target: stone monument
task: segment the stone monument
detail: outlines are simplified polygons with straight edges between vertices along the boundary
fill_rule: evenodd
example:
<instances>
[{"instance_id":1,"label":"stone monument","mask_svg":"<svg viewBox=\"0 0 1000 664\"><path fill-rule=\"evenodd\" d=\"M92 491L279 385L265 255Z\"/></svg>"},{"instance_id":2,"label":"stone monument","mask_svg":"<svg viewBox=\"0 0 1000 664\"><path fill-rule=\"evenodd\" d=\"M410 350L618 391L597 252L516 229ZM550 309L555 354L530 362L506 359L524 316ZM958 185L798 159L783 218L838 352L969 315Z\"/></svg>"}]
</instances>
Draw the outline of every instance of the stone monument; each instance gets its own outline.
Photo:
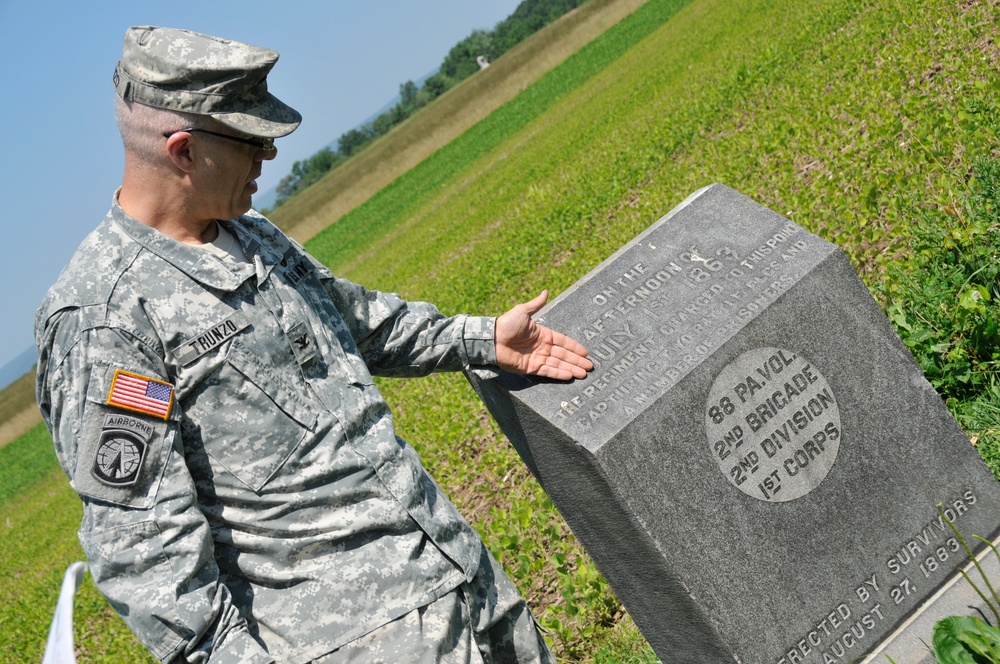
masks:
<instances>
[{"instance_id":1,"label":"stone monument","mask_svg":"<svg viewBox=\"0 0 1000 664\"><path fill-rule=\"evenodd\" d=\"M470 381L665 663L840 664L885 651L899 664L925 661L933 605L968 611L972 591L952 580L968 559L937 507L966 535L1000 536L1000 488L922 373L845 257L835 246L720 184L698 191L547 306L538 318L586 343L596 368L585 380L559 383L482 370L469 373Z\"/></svg>"}]
</instances>

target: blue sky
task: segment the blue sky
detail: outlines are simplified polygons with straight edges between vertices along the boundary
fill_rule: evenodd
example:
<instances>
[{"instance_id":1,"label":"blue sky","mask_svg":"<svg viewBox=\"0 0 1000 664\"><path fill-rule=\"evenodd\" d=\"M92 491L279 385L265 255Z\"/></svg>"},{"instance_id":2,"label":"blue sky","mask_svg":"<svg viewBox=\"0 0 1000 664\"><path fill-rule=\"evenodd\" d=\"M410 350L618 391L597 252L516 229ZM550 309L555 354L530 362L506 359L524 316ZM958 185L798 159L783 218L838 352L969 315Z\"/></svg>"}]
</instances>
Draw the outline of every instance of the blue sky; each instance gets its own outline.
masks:
<instances>
[{"instance_id":1,"label":"blue sky","mask_svg":"<svg viewBox=\"0 0 1000 664\"><path fill-rule=\"evenodd\" d=\"M123 158L113 115L112 75L120 54L124 30L131 25L156 25L189 29L275 49L282 55L268 79L269 90L301 112L305 120L295 133L278 141L279 153L258 181L261 193L272 189L297 160L304 159L366 119L397 94L399 84L435 70L451 47L475 29L490 29L514 10L520 0L347 0L263 2L259 0L157 1L49 2L45 0L0 0L0 26L4 27L0 48L0 130L4 134L0 184L4 213L4 247L0 249L0 367L33 345L33 312L82 238L102 220L122 176Z\"/></svg>"}]
</instances>

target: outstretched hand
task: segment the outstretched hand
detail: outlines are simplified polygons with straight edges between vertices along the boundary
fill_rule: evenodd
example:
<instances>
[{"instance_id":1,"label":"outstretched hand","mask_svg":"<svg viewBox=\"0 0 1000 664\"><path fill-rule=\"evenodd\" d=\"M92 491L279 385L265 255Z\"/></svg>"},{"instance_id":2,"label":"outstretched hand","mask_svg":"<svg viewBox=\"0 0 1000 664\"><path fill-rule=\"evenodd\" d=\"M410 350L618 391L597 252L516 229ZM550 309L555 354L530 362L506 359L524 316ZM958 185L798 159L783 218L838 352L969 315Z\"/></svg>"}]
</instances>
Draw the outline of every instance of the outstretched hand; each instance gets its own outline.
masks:
<instances>
[{"instance_id":1,"label":"outstretched hand","mask_svg":"<svg viewBox=\"0 0 1000 664\"><path fill-rule=\"evenodd\" d=\"M572 338L535 322L531 317L541 309L547 300L548 292L544 291L528 303L518 304L496 319L495 340L497 362L500 367L510 372L535 375L559 380L582 379L594 365L587 357L587 349Z\"/></svg>"}]
</instances>

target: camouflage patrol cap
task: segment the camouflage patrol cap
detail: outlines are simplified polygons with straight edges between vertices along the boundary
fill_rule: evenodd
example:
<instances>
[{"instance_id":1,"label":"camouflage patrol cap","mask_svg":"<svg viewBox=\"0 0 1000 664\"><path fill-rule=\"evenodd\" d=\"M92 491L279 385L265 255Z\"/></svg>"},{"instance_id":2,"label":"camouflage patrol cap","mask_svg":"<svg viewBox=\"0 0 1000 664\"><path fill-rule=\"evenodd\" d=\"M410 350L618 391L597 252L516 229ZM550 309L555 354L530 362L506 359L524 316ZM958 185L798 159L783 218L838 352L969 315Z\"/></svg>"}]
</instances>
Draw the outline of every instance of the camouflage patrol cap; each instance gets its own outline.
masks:
<instances>
[{"instance_id":1,"label":"camouflage patrol cap","mask_svg":"<svg viewBox=\"0 0 1000 664\"><path fill-rule=\"evenodd\" d=\"M279 56L277 52L243 43L178 29L141 26L129 28L125 33L122 58L118 63L113 80L118 94L125 100L160 108L209 116L227 126L254 136L275 138L287 135L297 129L302 115L267 92L266 77Z\"/></svg>"}]
</instances>

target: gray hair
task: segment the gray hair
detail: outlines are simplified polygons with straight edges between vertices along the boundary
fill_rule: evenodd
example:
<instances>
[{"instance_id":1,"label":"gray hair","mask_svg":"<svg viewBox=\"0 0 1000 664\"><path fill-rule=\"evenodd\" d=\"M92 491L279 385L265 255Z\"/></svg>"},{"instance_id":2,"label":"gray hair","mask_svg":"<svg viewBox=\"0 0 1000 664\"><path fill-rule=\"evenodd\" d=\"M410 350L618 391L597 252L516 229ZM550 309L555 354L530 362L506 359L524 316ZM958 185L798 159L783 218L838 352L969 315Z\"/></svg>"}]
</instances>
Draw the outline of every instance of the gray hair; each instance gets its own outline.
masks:
<instances>
[{"instance_id":1,"label":"gray hair","mask_svg":"<svg viewBox=\"0 0 1000 664\"><path fill-rule=\"evenodd\" d=\"M192 127L203 128L211 128L217 123L209 117L201 115L158 108L131 101L126 101L116 94L115 99L115 111L118 128L126 151L143 162L151 164L159 162L163 156L163 133Z\"/></svg>"}]
</instances>

